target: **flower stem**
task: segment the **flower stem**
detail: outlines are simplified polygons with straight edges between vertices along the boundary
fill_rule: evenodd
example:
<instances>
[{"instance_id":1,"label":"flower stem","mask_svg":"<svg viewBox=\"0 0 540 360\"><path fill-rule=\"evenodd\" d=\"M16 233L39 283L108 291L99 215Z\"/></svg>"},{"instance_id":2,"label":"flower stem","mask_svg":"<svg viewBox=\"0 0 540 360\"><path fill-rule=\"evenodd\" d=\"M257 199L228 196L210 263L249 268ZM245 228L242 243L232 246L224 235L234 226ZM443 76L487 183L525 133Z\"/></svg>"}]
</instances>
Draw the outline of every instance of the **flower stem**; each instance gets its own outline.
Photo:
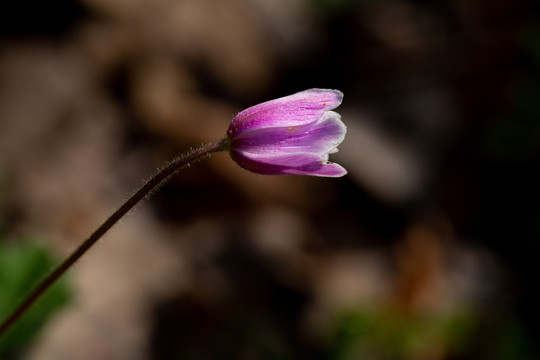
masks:
<instances>
[{"instance_id":1,"label":"flower stem","mask_svg":"<svg viewBox=\"0 0 540 360\"><path fill-rule=\"evenodd\" d=\"M21 316L81 257L118 221L139 202L148 196L161 185L165 183L172 175L196 162L208 157L213 153L227 149L229 145L228 138L215 143L211 143L192 150L187 153L176 158L167 164L161 169L137 191L93 232L74 252L59 265L32 290L18 306L4 321L0 326L0 337L13 325L14 325Z\"/></svg>"}]
</instances>

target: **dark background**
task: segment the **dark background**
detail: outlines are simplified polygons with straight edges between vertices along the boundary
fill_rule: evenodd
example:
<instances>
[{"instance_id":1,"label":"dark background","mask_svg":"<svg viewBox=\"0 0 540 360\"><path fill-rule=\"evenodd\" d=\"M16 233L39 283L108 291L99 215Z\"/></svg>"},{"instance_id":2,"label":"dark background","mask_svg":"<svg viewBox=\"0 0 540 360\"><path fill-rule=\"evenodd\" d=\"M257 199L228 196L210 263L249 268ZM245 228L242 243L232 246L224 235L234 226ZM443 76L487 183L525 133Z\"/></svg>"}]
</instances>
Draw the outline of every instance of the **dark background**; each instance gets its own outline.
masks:
<instances>
[{"instance_id":1,"label":"dark background","mask_svg":"<svg viewBox=\"0 0 540 360\"><path fill-rule=\"evenodd\" d=\"M32 359L446 359L533 359L539 357L537 268L540 240L539 182L540 128L540 5L533 1L277 0L97 0L44 2L29 0L0 4L0 195L1 242L13 243L25 236L35 236L61 259L103 220L154 170L176 154L198 144L223 137L233 114L253 104L313 87L340 89L346 95L339 111L349 131L339 153L331 156L350 171L344 178L268 177L248 173L234 164L226 154L218 154L179 175L113 229L71 272L72 300L45 325L39 337L20 352Z\"/></svg>"}]
</instances>

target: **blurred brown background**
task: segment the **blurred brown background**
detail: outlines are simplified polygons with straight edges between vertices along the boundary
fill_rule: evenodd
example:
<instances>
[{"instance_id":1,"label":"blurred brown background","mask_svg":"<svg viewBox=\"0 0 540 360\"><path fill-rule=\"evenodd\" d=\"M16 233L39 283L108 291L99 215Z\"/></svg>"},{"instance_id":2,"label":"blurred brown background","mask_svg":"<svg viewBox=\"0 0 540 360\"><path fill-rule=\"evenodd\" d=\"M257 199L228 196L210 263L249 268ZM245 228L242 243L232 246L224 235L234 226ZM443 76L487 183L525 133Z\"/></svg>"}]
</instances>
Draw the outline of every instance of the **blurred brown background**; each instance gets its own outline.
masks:
<instances>
[{"instance_id":1,"label":"blurred brown background","mask_svg":"<svg viewBox=\"0 0 540 360\"><path fill-rule=\"evenodd\" d=\"M222 153L183 172L120 223L72 270L69 279L74 292L72 301L52 318L22 356L29 359L405 359L417 360L535 359L538 353L537 269L540 229L537 186L540 149L540 4L531 1L307 0L91 0L50 2L25 0L0 4L0 215L5 242L34 234L60 258L66 255L158 167L184 149L223 137L233 115L250 105L313 87L342 89L346 96L339 110L349 131L335 159L350 171L341 179L257 176L241 169Z\"/></svg>"}]
</instances>

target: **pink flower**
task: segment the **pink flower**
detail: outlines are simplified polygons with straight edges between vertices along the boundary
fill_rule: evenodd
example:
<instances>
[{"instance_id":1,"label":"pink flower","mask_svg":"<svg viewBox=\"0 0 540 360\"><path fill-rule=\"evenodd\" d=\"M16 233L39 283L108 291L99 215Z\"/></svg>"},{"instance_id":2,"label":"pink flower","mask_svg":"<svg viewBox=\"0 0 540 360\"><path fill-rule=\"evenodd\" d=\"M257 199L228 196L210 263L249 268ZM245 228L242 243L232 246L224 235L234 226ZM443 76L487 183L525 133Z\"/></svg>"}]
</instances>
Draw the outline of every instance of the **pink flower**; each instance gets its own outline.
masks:
<instances>
[{"instance_id":1,"label":"pink flower","mask_svg":"<svg viewBox=\"0 0 540 360\"><path fill-rule=\"evenodd\" d=\"M328 161L328 155L337 151L337 146L344 140L346 129L339 114L331 110L337 107L342 102L343 94L339 90L316 89L310 89L298 93L259 104L242 111L233 118L227 133L230 143L230 154L233 160L245 169L260 174L272 175L287 174L296 174L332 177L339 177L344 175L348 172L340 165Z\"/></svg>"}]
</instances>

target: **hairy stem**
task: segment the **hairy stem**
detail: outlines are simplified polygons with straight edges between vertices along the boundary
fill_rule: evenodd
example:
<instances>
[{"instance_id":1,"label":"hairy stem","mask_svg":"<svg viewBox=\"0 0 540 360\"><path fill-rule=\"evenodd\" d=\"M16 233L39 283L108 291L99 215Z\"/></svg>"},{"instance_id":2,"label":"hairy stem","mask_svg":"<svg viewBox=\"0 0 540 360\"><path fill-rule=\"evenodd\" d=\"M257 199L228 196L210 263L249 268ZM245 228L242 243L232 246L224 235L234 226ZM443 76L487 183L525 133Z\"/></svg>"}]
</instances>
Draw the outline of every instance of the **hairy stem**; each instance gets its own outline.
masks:
<instances>
[{"instance_id":1,"label":"hairy stem","mask_svg":"<svg viewBox=\"0 0 540 360\"><path fill-rule=\"evenodd\" d=\"M227 149L229 145L227 138L218 142L202 146L176 158L167 164L138 190L108 218L67 258L59 265L32 290L18 306L4 321L0 326L0 338L31 306L37 300L81 257L117 222L138 203L149 195L161 185L165 183L172 175L196 162L208 157L213 153Z\"/></svg>"}]
</instances>

